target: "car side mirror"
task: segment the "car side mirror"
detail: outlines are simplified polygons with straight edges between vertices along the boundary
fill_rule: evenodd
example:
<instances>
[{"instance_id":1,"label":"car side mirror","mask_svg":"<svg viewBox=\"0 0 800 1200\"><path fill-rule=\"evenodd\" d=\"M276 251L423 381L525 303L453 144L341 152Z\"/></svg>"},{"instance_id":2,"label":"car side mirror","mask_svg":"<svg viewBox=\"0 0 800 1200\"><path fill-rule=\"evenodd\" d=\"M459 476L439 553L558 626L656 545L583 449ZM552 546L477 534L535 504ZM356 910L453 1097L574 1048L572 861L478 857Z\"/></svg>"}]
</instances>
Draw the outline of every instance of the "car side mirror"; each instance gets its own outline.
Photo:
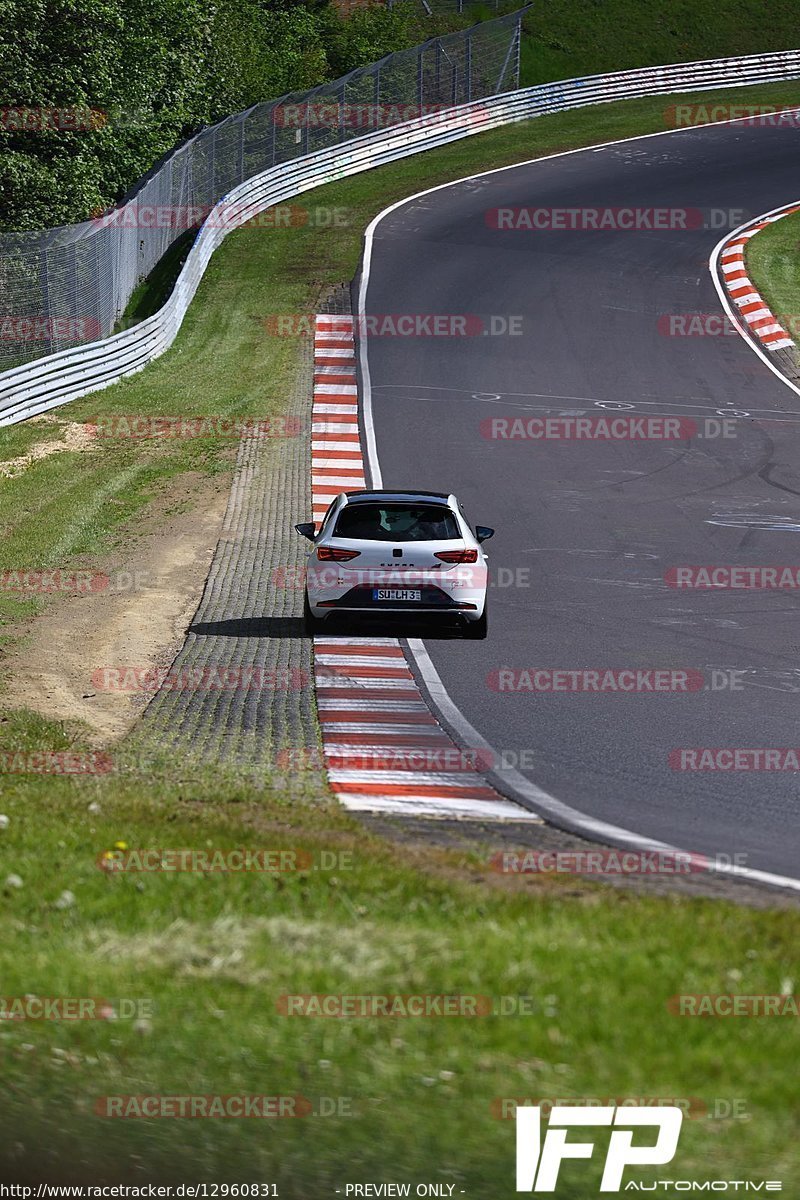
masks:
<instances>
[{"instance_id":1,"label":"car side mirror","mask_svg":"<svg viewBox=\"0 0 800 1200\"><path fill-rule=\"evenodd\" d=\"M294 527L299 534L313 542L315 539L315 526L314 522L297 523Z\"/></svg>"},{"instance_id":2,"label":"car side mirror","mask_svg":"<svg viewBox=\"0 0 800 1200\"><path fill-rule=\"evenodd\" d=\"M476 526L476 537L478 542L481 543L493 537L496 531L492 528L483 526Z\"/></svg>"}]
</instances>

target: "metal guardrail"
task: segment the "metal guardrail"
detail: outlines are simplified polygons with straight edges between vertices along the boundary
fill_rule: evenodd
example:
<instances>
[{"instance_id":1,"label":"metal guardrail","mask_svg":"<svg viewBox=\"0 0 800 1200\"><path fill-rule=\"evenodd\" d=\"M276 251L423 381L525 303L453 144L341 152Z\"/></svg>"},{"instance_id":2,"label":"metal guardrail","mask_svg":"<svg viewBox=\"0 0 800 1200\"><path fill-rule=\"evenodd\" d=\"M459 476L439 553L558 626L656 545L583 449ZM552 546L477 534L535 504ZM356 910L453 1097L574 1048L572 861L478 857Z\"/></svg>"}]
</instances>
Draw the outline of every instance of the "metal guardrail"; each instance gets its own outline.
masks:
<instances>
[{"instance_id":1,"label":"metal guardrail","mask_svg":"<svg viewBox=\"0 0 800 1200\"><path fill-rule=\"evenodd\" d=\"M0 426L14 423L104 387L143 368L172 344L213 252L228 233L270 207L311 188L497 127L551 113L618 100L800 78L800 50L761 55L656 67L562 81L498 95L352 139L265 170L227 193L203 224L167 303L156 313L130 329L88 345L65 350L0 374Z\"/></svg>"}]
</instances>

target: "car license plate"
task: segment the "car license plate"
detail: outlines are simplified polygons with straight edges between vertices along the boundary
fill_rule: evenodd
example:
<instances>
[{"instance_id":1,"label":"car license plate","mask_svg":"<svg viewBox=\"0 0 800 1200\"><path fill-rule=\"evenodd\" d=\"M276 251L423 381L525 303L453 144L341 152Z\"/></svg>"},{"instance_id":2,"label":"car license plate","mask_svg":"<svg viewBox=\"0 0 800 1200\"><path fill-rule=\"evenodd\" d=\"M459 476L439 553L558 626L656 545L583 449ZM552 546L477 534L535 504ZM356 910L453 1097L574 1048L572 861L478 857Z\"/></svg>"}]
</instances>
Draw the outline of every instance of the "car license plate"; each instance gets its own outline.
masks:
<instances>
[{"instance_id":1,"label":"car license plate","mask_svg":"<svg viewBox=\"0 0 800 1200\"><path fill-rule=\"evenodd\" d=\"M377 602L396 601L421 601L421 590L417 589L381 589L375 588L373 591L373 600Z\"/></svg>"}]
</instances>

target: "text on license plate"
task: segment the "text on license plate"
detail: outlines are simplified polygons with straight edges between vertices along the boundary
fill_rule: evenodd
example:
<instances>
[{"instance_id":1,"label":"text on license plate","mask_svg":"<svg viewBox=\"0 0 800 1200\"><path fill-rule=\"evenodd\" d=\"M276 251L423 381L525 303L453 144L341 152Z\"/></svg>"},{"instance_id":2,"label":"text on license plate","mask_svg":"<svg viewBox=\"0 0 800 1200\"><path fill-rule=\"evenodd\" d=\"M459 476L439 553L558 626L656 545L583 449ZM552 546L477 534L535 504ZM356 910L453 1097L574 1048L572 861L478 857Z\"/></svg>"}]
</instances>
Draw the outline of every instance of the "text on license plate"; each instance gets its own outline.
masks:
<instances>
[{"instance_id":1,"label":"text on license plate","mask_svg":"<svg viewBox=\"0 0 800 1200\"><path fill-rule=\"evenodd\" d=\"M378 602L383 601L421 601L421 589L383 589L375 588L373 591L373 600Z\"/></svg>"}]
</instances>

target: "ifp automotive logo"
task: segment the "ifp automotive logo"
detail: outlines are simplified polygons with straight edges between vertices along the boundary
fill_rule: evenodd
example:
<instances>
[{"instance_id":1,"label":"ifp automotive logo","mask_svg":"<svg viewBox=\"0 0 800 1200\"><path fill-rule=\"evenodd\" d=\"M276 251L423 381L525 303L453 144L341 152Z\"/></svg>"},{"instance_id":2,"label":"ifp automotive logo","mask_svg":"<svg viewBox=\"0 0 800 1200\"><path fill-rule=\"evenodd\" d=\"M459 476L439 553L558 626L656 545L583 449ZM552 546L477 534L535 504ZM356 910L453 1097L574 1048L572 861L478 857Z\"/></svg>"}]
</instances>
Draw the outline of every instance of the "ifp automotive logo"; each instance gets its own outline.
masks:
<instances>
[{"instance_id":1,"label":"ifp automotive logo","mask_svg":"<svg viewBox=\"0 0 800 1200\"><path fill-rule=\"evenodd\" d=\"M555 1193L562 1164L567 1159L592 1159L595 1141L587 1139L567 1141L570 1127L611 1127L599 1192L645 1191L671 1195L676 1192L753 1193L782 1191L782 1181L761 1179L660 1179L648 1182L624 1181L625 1167L662 1166L672 1162L677 1150L684 1112L680 1105L658 1104L655 1108L624 1105L552 1105L544 1139L541 1132L542 1108L537 1106L516 1106L516 1192ZM637 1130L653 1126L657 1131L654 1141L651 1131L641 1139L646 1144L634 1144Z\"/></svg>"},{"instance_id":2,"label":"ifp automotive logo","mask_svg":"<svg viewBox=\"0 0 800 1200\"><path fill-rule=\"evenodd\" d=\"M550 1111L549 1124L543 1140L541 1136L541 1109L537 1107L518 1107L516 1111L517 1131L517 1162L516 1191L521 1192L554 1193L562 1161L566 1159L590 1159L595 1147L592 1141L567 1142L567 1130L573 1126L613 1126L599 1190L603 1192L620 1192L626 1165L663 1165L671 1162L676 1152L683 1116L679 1106L665 1106L651 1109L611 1106L586 1107L555 1106ZM658 1127L658 1134L654 1145L633 1146L634 1130L644 1126Z\"/></svg>"}]
</instances>

